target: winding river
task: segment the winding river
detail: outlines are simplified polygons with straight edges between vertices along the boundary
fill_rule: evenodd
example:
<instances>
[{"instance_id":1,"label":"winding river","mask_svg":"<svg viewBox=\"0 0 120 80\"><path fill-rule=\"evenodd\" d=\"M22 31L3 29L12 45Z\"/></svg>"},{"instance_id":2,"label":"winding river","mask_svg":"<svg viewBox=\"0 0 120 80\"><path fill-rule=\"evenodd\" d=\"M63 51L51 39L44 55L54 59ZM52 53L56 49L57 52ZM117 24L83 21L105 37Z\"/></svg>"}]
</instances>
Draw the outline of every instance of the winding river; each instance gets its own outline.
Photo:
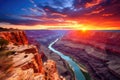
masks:
<instances>
[{"instance_id":1,"label":"winding river","mask_svg":"<svg viewBox=\"0 0 120 80\"><path fill-rule=\"evenodd\" d=\"M75 62L71 59L73 58L69 58L71 57L65 55L61 52L58 51L51 46L53 45L60 39L57 39L51 43L48 47L50 50L56 53L62 57L63 59L67 61L69 65L72 69L74 71L75 77L76 80L85 80L85 78L80 69L79 65Z\"/></svg>"}]
</instances>

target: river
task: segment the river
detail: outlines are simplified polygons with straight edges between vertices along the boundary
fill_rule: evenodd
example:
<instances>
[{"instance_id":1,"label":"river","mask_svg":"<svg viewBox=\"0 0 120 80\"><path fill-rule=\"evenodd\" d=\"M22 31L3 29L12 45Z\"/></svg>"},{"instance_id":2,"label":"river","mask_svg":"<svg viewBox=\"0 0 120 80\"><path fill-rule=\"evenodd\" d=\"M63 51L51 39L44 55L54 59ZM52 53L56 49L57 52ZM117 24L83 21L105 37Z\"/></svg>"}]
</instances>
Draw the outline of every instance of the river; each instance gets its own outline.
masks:
<instances>
[{"instance_id":1,"label":"river","mask_svg":"<svg viewBox=\"0 0 120 80\"><path fill-rule=\"evenodd\" d=\"M60 58L62 58L66 61L67 61L69 65L73 71L75 75L75 79L78 80L85 80L85 78L80 69L79 65L74 61L73 60L73 59L68 56L64 55L62 52L58 51L51 46L53 45L60 39L57 39L51 43L50 44L48 47L49 49L55 53L56 53L62 57Z\"/></svg>"}]
</instances>

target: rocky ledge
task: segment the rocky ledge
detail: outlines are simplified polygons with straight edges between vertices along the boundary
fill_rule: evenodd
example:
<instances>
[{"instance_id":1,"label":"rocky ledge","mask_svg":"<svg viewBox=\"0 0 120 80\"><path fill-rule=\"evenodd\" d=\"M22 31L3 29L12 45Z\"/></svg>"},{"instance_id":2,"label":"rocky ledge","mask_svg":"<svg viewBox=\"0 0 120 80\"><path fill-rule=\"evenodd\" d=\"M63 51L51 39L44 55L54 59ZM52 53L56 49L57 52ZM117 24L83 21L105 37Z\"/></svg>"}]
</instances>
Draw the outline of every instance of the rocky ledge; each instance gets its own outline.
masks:
<instances>
[{"instance_id":1,"label":"rocky ledge","mask_svg":"<svg viewBox=\"0 0 120 80\"><path fill-rule=\"evenodd\" d=\"M42 60L42 54L44 54L43 52L39 52L37 47L31 44L28 44L28 41L24 32L25 31L2 31L4 32L0 32L0 38L2 38L8 41L9 43L4 50L1 50L0 56L2 61L3 61L4 64L0 63L0 80L65 80L65 78L63 78L63 77L59 75L56 65L56 62L52 60L46 60L44 63ZM8 64L8 63L10 63L9 67ZM8 66L6 69L5 66ZM3 60L2 59L3 57ZM11 60L8 60L9 59Z\"/></svg>"},{"instance_id":2,"label":"rocky ledge","mask_svg":"<svg viewBox=\"0 0 120 80\"><path fill-rule=\"evenodd\" d=\"M4 31L0 32L0 38L2 38L8 41L10 42L8 43L13 43L15 45L23 45L28 44L28 41L24 31L22 31L18 30L20 31Z\"/></svg>"}]
</instances>

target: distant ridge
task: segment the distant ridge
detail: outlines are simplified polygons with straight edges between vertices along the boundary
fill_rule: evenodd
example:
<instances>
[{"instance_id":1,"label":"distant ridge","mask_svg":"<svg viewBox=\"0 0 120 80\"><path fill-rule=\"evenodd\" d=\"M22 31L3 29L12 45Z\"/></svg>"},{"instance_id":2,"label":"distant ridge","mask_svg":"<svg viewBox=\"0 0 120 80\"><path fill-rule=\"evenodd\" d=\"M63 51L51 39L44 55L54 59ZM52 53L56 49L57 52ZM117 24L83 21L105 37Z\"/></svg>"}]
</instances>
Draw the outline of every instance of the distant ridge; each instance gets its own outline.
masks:
<instances>
[{"instance_id":1,"label":"distant ridge","mask_svg":"<svg viewBox=\"0 0 120 80\"><path fill-rule=\"evenodd\" d=\"M0 32L3 31L15 31L20 29L7 28L0 27Z\"/></svg>"}]
</instances>

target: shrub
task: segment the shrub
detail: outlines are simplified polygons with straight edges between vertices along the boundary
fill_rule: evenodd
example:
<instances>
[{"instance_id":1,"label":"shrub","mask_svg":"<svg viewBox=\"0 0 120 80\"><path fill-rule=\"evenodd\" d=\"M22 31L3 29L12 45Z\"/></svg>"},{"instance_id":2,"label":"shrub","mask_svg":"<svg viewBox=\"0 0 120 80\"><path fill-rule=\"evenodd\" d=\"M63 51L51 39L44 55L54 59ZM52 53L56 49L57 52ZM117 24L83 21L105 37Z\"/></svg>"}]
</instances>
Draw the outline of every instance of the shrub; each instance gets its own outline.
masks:
<instances>
[{"instance_id":1,"label":"shrub","mask_svg":"<svg viewBox=\"0 0 120 80\"><path fill-rule=\"evenodd\" d=\"M6 40L2 38L0 38L0 49L4 49L8 44L9 42Z\"/></svg>"},{"instance_id":2,"label":"shrub","mask_svg":"<svg viewBox=\"0 0 120 80\"><path fill-rule=\"evenodd\" d=\"M6 57L7 56L15 54L16 51L9 51L6 53Z\"/></svg>"},{"instance_id":3,"label":"shrub","mask_svg":"<svg viewBox=\"0 0 120 80\"><path fill-rule=\"evenodd\" d=\"M4 50L0 51L0 56L6 56L7 58L7 56L15 54L15 51L7 51L5 50L3 51Z\"/></svg>"}]
</instances>

